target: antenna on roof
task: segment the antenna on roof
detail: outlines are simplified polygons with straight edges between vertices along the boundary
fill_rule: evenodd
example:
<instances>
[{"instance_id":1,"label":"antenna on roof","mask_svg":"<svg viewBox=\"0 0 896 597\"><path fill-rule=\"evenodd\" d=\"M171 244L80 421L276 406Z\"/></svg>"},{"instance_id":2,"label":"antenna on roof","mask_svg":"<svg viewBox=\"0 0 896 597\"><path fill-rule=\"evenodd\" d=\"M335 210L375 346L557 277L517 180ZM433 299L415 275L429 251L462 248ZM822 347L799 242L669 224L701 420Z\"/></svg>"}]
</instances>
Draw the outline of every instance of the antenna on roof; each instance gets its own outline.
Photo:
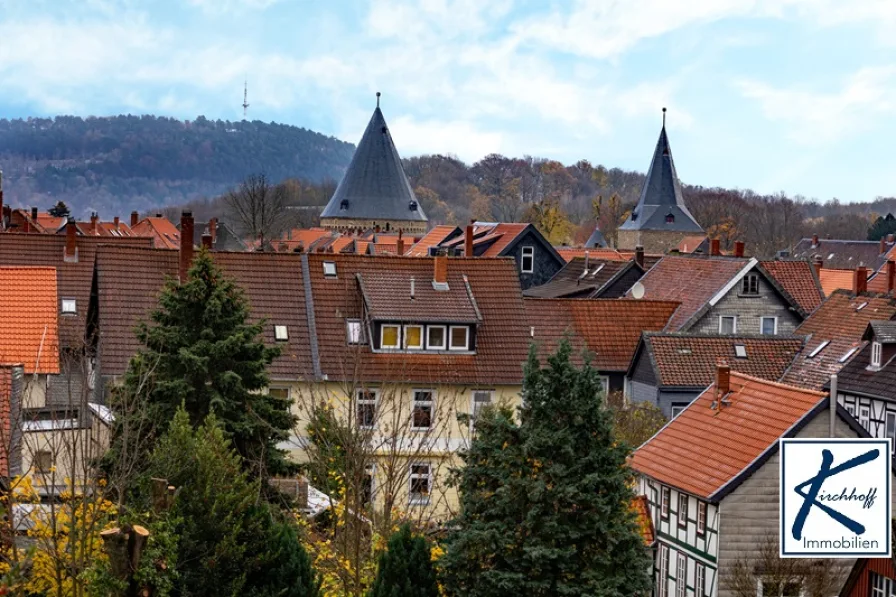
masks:
<instances>
[{"instance_id":1,"label":"antenna on roof","mask_svg":"<svg viewBox=\"0 0 896 597\"><path fill-rule=\"evenodd\" d=\"M377 103L377 108L381 107L380 106L380 98L381 94L378 90L376 93Z\"/></svg>"},{"instance_id":2,"label":"antenna on roof","mask_svg":"<svg viewBox=\"0 0 896 597\"><path fill-rule=\"evenodd\" d=\"M662 109L663 117L662 115L663 123L663 128L665 128L666 120L666 115L667 109L668 108L664 107Z\"/></svg>"},{"instance_id":3,"label":"antenna on roof","mask_svg":"<svg viewBox=\"0 0 896 597\"><path fill-rule=\"evenodd\" d=\"M247 114L247 108L249 107L249 103L247 101L247 80L244 80L244 101L242 105L242 106L244 110L243 120L246 120Z\"/></svg>"}]
</instances>

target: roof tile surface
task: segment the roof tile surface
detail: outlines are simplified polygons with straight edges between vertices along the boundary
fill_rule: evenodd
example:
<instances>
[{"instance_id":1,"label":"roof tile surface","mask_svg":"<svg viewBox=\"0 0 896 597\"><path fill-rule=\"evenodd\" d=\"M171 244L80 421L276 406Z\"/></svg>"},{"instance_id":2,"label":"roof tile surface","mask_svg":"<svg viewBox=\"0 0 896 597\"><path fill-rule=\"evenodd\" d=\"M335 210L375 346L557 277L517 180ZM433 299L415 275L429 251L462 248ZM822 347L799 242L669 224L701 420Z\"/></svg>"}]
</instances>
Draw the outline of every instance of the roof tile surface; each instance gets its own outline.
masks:
<instances>
[{"instance_id":1,"label":"roof tile surface","mask_svg":"<svg viewBox=\"0 0 896 597\"><path fill-rule=\"evenodd\" d=\"M0 271L0 314L0 363L9 365L22 364L26 373L59 374L59 338L58 315L60 307L57 294L57 281L55 269L50 267L25 267L3 266Z\"/></svg>"},{"instance_id":2,"label":"roof tile surface","mask_svg":"<svg viewBox=\"0 0 896 597\"><path fill-rule=\"evenodd\" d=\"M821 303L824 297L818 280L815 274L814 266L809 261L781 260L775 261L763 261L759 264L807 314L815 310Z\"/></svg>"}]
</instances>

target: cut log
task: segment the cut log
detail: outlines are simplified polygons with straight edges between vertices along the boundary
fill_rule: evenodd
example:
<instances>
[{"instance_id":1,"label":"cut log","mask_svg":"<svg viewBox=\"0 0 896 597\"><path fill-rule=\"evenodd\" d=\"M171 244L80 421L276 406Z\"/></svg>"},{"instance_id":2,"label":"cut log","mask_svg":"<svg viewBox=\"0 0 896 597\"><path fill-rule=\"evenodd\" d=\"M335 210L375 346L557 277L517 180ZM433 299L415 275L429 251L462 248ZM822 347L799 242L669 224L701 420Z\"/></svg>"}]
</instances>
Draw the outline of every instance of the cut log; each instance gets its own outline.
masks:
<instances>
[{"instance_id":1,"label":"cut log","mask_svg":"<svg viewBox=\"0 0 896 597\"><path fill-rule=\"evenodd\" d=\"M128 544L128 549L130 557L130 567L131 571L136 571L139 565L143 550L150 534L147 529L139 525L134 525L129 533Z\"/></svg>"},{"instance_id":2,"label":"cut log","mask_svg":"<svg viewBox=\"0 0 896 597\"><path fill-rule=\"evenodd\" d=\"M130 560L128 550L128 534L120 528L113 528L101 532L100 536L103 542L104 550L109 557L111 573L117 578L121 580L125 580L129 577L130 569Z\"/></svg>"}]
</instances>

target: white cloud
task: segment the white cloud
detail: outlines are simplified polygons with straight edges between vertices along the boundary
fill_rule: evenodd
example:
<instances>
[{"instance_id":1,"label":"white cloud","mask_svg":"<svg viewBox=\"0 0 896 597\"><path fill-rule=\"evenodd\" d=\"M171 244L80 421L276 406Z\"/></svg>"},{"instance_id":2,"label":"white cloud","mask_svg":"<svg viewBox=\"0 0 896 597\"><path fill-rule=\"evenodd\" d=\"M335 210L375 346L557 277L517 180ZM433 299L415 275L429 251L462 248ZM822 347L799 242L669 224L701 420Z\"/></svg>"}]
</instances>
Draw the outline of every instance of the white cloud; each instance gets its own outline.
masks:
<instances>
[{"instance_id":1,"label":"white cloud","mask_svg":"<svg viewBox=\"0 0 896 597\"><path fill-rule=\"evenodd\" d=\"M410 116L400 116L391 120L389 125L403 155L414 155L428 153L453 154L466 161L473 162L490 153L508 151L503 132L486 131L471 123L462 121L418 120ZM360 137L351 141L356 143Z\"/></svg>"},{"instance_id":2,"label":"white cloud","mask_svg":"<svg viewBox=\"0 0 896 597\"><path fill-rule=\"evenodd\" d=\"M208 14L233 14L246 11L259 10L263 10L268 8L283 1L284 0L187 0L188 4L199 9Z\"/></svg>"}]
</instances>

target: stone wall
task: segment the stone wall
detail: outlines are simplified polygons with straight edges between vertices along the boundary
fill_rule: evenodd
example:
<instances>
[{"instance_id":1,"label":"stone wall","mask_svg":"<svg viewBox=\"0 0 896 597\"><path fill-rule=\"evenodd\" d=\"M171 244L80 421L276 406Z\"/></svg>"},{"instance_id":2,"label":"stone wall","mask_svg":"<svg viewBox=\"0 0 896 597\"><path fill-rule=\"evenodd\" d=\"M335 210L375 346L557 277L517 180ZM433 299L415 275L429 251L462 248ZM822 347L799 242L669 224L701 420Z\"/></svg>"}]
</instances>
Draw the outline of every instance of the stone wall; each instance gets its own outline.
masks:
<instances>
[{"instance_id":1,"label":"stone wall","mask_svg":"<svg viewBox=\"0 0 896 597\"><path fill-rule=\"evenodd\" d=\"M644 247L646 254L664 254L678 247L679 243L686 237L695 235L695 233L659 230L618 230L617 246L618 250L633 251L639 245Z\"/></svg>"},{"instance_id":2,"label":"stone wall","mask_svg":"<svg viewBox=\"0 0 896 597\"><path fill-rule=\"evenodd\" d=\"M428 222L422 221L378 220L331 218L322 218L320 224L321 227L325 229L346 232L353 229L368 230L376 228L376 226L380 226L381 232L397 232L401 230L405 233L411 235L423 235L428 231L429 227ZM411 244L405 244L408 248Z\"/></svg>"}]
</instances>

